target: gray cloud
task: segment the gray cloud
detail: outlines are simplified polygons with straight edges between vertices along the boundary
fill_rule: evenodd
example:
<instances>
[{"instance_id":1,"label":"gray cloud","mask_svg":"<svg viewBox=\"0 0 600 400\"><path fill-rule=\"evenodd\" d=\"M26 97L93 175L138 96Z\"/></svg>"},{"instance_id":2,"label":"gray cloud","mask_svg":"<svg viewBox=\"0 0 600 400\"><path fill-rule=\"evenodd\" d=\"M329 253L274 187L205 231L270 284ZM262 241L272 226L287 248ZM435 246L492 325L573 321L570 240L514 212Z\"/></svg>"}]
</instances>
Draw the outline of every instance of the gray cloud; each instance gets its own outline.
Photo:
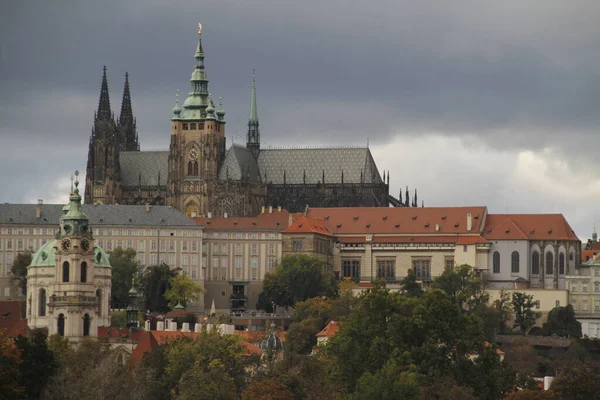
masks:
<instances>
[{"instance_id":1,"label":"gray cloud","mask_svg":"<svg viewBox=\"0 0 600 400\"><path fill-rule=\"evenodd\" d=\"M137 1L131 0L94 2L67 0L59 2L10 2L0 14L0 168L6 172L18 166L24 175L19 181L3 173L0 185L11 188L0 196L8 202L23 199L31 186L53 181L85 166L88 140L99 91L102 66L107 64L112 108L118 114L124 72L130 72L134 107L143 148L168 147L170 113L177 88L186 94L193 63L196 22L201 21L205 27L203 40L212 96L223 96L226 111L228 138L243 142L248 109L252 69L256 67L262 139L266 145L297 144L364 144L368 137L373 145L399 142L395 138L433 135L479 138L478 143L505 151L554 149L557 155L567 160L573 173L581 173L593 165L600 105L600 3L591 0L526 2L511 0L502 2L460 1L328 1L222 0L163 2L156 0ZM27 156L16 156L26 142ZM414 184L427 187L428 181Z\"/></svg>"}]
</instances>

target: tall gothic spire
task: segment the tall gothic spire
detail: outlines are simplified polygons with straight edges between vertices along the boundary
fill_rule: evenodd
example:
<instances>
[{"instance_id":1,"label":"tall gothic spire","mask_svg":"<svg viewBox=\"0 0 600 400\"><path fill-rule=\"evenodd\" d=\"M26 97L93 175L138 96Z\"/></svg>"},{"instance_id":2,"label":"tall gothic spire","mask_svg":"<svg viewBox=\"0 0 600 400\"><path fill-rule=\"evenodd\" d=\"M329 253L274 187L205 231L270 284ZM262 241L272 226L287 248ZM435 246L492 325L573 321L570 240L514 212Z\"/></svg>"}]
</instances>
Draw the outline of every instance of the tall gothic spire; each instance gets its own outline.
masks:
<instances>
[{"instance_id":1,"label":"tall gothic spire","mask_svg":"<svg viewBox=\"0 0 600 400\"><path fill-rule=\"evenodd\" d=\"M99 101L98 109L96 117L100 120L110 120L112 117L107 80L106 65L103 68L103 75L101 87L101 91Z\"/></svg>"},{"instance_id":2,"label":"tall gothic spire","mask_svg":"<svg viewBox=\"0 0 600 400\"><path fill-rule=\"evenodd\" d=\"M129 124L133 124L133 114L131 102L130 87L128 78L128 74L126 71L125 77L125 81L123 93L119 122L120 125Z\"/></svg>"},{"instance_id":3,"label":"tall gothic spire","mask_svg":"<svg viewBox=\"0 0 600 400\"><path fill-rule=\"evenodd\" d=\"M260 140L259 121L257 111L256 88L256 84L255 73L253 69L253 84L251 96L250 112L248 124L247 141L247 145L246 147L254 152L260 151Z\"/></svg>"},{"instance_id":4,"label":"tall gothic spire","mask_svg":"<svg viewBox=\"0 0 600 400\"><path fill-rule=\"evenodd\" d=\"M139 150L139 144L137 135L136 122L132 110L130 88L128 76L128 72L125 75L125 80L120 116L118 122L120 130L120 148L129 151L135 151Z\"/></svg>"}]
</instances>

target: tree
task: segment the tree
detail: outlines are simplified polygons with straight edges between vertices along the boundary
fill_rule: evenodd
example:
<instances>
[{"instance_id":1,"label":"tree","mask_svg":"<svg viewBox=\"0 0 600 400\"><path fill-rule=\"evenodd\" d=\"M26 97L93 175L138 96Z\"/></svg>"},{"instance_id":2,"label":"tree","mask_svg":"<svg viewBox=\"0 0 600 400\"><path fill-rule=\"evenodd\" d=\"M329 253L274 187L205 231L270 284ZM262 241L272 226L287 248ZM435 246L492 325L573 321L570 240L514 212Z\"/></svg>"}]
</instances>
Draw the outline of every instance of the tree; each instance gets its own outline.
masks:
<instances>
[{"instance_id":1,"label":"tree","mask_svg":"<svg viewBox=\"0 0 600 400\"><path fill-rule=\"evenodd\" d=\"M55 355L48 347L46 337L39 332L30 337L18 336L15 340L16 345L20 351L22 363L20 364L21 380L21 386L25 388L24 394L26 398L36 399L40 397L43 389L49 379L58 367L58 363Z\"/></svg>"},{"instance_id":2,"label":"tree","mask_svg":"<svg viewBox=\"0 0 600 400\"><path fill-rule=\"evenodd\" d=\"M170 310L167 299L163 296L169 287L169 280L177 275L180 270L179 268L171 269L164 262L163 264L149 267L144 271L141 281L141 285L144 301L144 307L152 312L167 312Z\"/></svg>"},{"instance_id":3,"label":"tree","mask_svg":"<svg viewBox=\"0 0 600 400\"><path fill-rule=\"evenodd\" d=\"M567 306L561 307L556 307L551 310L548 315L547 321L543 326L543 331L545 335L554 335L562 337L568 337L579 338L582 336L581 323L576 318L574 309L569 303Z\"/></svg>"},{"instance_id":4,"label":"tree","mask_svg":"<svg viewBox=\"0 0 600 400\"><path fill-rule=\"evenodd\" d=\"M6 330L2 329L0 331L0 399L15 399L22 393L24 389L21 385L21 380L20 365L22 364L21 353L15 342L12 338L6 336Z\"/></svg>"},{"instance_id":5,"label":"tree","mask_svg":"<svg viewBox=\"0 0 600 400\"><path fill-rule=\"evenodd\" d=\"M387 400L404 399L409 400L413 399L416 400L420 399L421 385L424 380L422 375L414 371L403 371L394 360L389 360L383 367L374 374L367 372L359 379L355 393L349 396L349 400L367 400L376 399Z\"/></svg>"},{"instance_id":6,"label":"tree","mask_svg":"<svg viewBox=\"0 0 600 400\"><path fill-rule=\"evenodd\" d=\"M263 310L268 313L273 313L274 311L273 304L272 300L268 298L264 291L260 291L257 302L255 306L257 310Z\"/></svg>"},{"instance_id":7,"label":"tree","mask_svg":"<svg viewBox=\"0 0 600 400\"><path fill-rule=\"evenodd\" d=\"M489 296L485 291L481 278L479 278L476 271L470 265L464 264L453 268L445 269L441 275L435 278L432 284L432 288L436 288L442 290L450 296L453 302L464 310L471 309L480 304L487 304Z\"/></svg>"},{"instance_id":8,"label":"tree","mask_svg":"<svg viewBox=\"0 0 600 400\"><path fill-rule=\"evenodd\" d=\"M242 400L293 400L294 396L285 385L273 378L269 378L265 379L259 380L250 384L247 389L242 392Z\"/></svg>"},{"instance_id":9,"label":"tree","mask_svg":"<svg viewBox=\"0 0 600 400\"><path fill-rule=\"evenodd\" d=\"M514 327L518 327L520 330L522 335L526 335L527 331L532 327L539 316L539 313L534 312L533 308L535 304L533 300L533 295L527 295L521 292L514 292L512 295L512 304L515 318Z\"/></svg>"},{"instance_id":10,"label":"tree","mask_svg":"<svg viewBox=\"0 0 600 400\"><path fill-rule=\"evenodd\" d=\"M188 302L197 301L202 293L204 293L204 289L193 281L183 273L181 273L169 279L169 287L165 292L163 297L169 301L169 307L173 308L179 304L186 306Z\"/></svg>"},{"instance_id":11,"label":"tree","mask_svg":"<svg viewBox=\"0 0 600 400\"><path fill-rule=\"evenodd\" d=\"M126 308L129 303L129 291L132 286L133 277L139 282L141 275L141 268L136 260L136 251L130 248L124 249L117 247L110 255L110 261L112 269L111 290L111 303L114 308Z\"/></svg>"},{"instance_id":12,"label":"tree","mask_svg":"<svg viewBox=\"0 0 600 400\"><path fill-rule=\"evenodd\" d=\"M18 282L20 288L23 295L26 297L27 291L27 267L31 264L32 258L32 252L22 252L17 254L13 262L13 265L10 267L11 279L14 282Z\"/></svg>"},{"instance_id":13,"label":"tree","mask_svg":"<svg viewBox=\"0 0 600 400\"><path fill-rule=\"evenodd\" d=\"M551 388L556 394L558 398L568 400L600 399L600 380L598 380L598 375L600 371L598 364L589 361L584 363L572 363L559 374L553 382Z\"/></svg>"},{"instance_id":14,"label":"tree","mask_svg":"<svg viewBox=\"0 0 600 400\"><path fill-rule=\"evenodd\" d=\"M407 276L400 282L401 286L401 292L404 296L411 297L420 297L423 293L421 286L417 283L416 279L416 275L412 269L408 269Z\"/></svg>"},{"instance_id":15,"label":"tree","mask_svg":"<svg viewBox=\"0 0 600 400\"><path fill-rule=\"evenodd\" d=\"M300 254L284 256L280 264L273 274L266 274L263 283L263 290L267 299L275 302L277 305L285 307L294 307L297 302L318 296L335 297L338 293L338 285L333 275L324 272L324 266L322 262L316 258L309 255Z\"/></svg>"},{"instance_id":16,"label":"tree","mask_svg":"<svg viewBox=\"0 0 600 400\"><path fill-rule=\"evenodd\" d=\"M561 398L551 391L546 391L530 389L524 389L526 390L517 391L510 394L505 400L560 400Z\"/></svg>"}]
</instances>

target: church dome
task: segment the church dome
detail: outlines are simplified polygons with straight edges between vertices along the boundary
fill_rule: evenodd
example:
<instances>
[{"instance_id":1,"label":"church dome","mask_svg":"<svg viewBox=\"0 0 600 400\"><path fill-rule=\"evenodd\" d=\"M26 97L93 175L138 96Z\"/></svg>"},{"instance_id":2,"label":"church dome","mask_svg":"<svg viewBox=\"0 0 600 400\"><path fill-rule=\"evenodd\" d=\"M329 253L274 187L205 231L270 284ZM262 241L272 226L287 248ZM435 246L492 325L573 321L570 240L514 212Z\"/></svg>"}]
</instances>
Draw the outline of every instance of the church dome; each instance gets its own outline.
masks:
<instances>
[{"instance_id":1,"label":"church dome","mask_svg":"<svg viewBox=\"0 0 600 400\"><path fill-rule=\"evenodd\" d=\"M37 267L55 267L55 256L58 243L56 239L54 239L49 241L45 244L32 255L32 261L28 268ZM101 247L95 245L94 252L94 266L97 267L111 268L109 256Z\"/></svg>"}]
</instances>

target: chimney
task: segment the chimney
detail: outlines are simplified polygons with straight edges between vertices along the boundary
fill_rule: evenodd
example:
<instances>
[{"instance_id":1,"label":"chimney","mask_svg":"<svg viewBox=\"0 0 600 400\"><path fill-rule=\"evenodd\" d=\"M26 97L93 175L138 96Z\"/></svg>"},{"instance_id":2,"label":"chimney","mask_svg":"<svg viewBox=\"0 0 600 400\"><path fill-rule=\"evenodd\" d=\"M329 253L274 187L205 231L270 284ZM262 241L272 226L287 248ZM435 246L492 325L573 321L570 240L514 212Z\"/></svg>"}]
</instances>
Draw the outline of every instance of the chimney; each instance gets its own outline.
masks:
<instances>
[{"instance_id":1,"label":"chimney","mask_svg":"<svg viewBox=\"0 0 600 400\"><path fill-rule=\"evenodd\" d=\"M36 218L41 218L41 206L43 203L43 199L38 199L37 205L36 208Z\"/></svg>"},{"instance_id":2,"label":"chimney","mask_svg":"<svg viewBox=\"0 0 600 400\"><path fill-rule=\"evenodd\" d=\"M278 210L277 208L278 212L280 212L282 211L282 207L280 206L278 206Z\"/></svg>"},{"instance_id":3,"label":"chimney","mask_svg":"<svg viewBox=\"0 0 600 400\"><path fill-rule=\"evenodd\" d=\"M151 321L150 320L146 320L144 325L144 329L147 331L148 331L152 330L150 329L151 325Z\"/></svg>"},{"instance_id":4,"label":"chimney","mask_svg":"<svg viewBox=\"0 0 600 400\"><path fill-rule=\"evenodd\" d=\"M150 205L147 201L146 206L146 212L149 213L150 211Z\"/></svg>"},{"instance_id":5,"label":"chimney","mask_svg":"<svg viewBox=\"0 0 600 400\"><path fill-rule=\"evenodd\" d=\"M438 231L440 230L440 225L438 224L435 225L435 230Z\"/></svg>"},{"instance_id":6,"label":"chimney","mask_svg":"<svg viewBox=\"0 0 600 400\"><path fill-rule=\"evenodd\" d=\"M272 212L272 208L273 210L272 206L269 206L269 214L273 213Z\"/></svg>"},{"instance_id":7,"label":"chimney","mask_svg":"<svg viewBox=\"0 0 600 400\"><path fill-rule=\"evenodd\" d=\"M469 233L472 229L472 215L473 214L469 213L467 215L467 226L466 228Z\"/></svg>"},{"instance_id":8,"label":"chimney","mask_svg":"<svg viewBox=\"0 0 600 400\"><path fill-rule=\"evenodd\" d=\"M188 322L184 322L183 324L182 322L182 327L181 332L190 332L190 327Z\"/></svg>"},{"instance_id":9,"label":"chimney","mask_svg":"<svg viewBox=\"0 0 600 400\"><path fill-rule=\"evenodd\" d=\"M261 209L261 214L264 214L265 212L265 206L262 206Z\"/></svg>"},{"instance_id":10,"label":"chimney","mask_svg":"<svg viewBox=\"0 0 600 400\"><path fill-rule=\"evenodd\" d=\"M157 324L157 331L164 331L164 323L165 325L164 321L158 321Z\"/></svg>"},{"instance_id":11,"label":"chimney","mask_svg":"<svg viewBox=\"0 0 600 400\"><path fill-rule=\"evenodd\" d=\"M226 211L224 214L224 218L228 218L228 214Z\"/></svg>"},{"instance_id":12,"label":"chimney","mask_svg":"<svg viewBox=\"0 0 600 400\"><path fill-rule=\"evenodd\" d=\"M212 218L212 212L208 212L207 215L207 216L209 219Z\"/></svg>"}]
</instances>

